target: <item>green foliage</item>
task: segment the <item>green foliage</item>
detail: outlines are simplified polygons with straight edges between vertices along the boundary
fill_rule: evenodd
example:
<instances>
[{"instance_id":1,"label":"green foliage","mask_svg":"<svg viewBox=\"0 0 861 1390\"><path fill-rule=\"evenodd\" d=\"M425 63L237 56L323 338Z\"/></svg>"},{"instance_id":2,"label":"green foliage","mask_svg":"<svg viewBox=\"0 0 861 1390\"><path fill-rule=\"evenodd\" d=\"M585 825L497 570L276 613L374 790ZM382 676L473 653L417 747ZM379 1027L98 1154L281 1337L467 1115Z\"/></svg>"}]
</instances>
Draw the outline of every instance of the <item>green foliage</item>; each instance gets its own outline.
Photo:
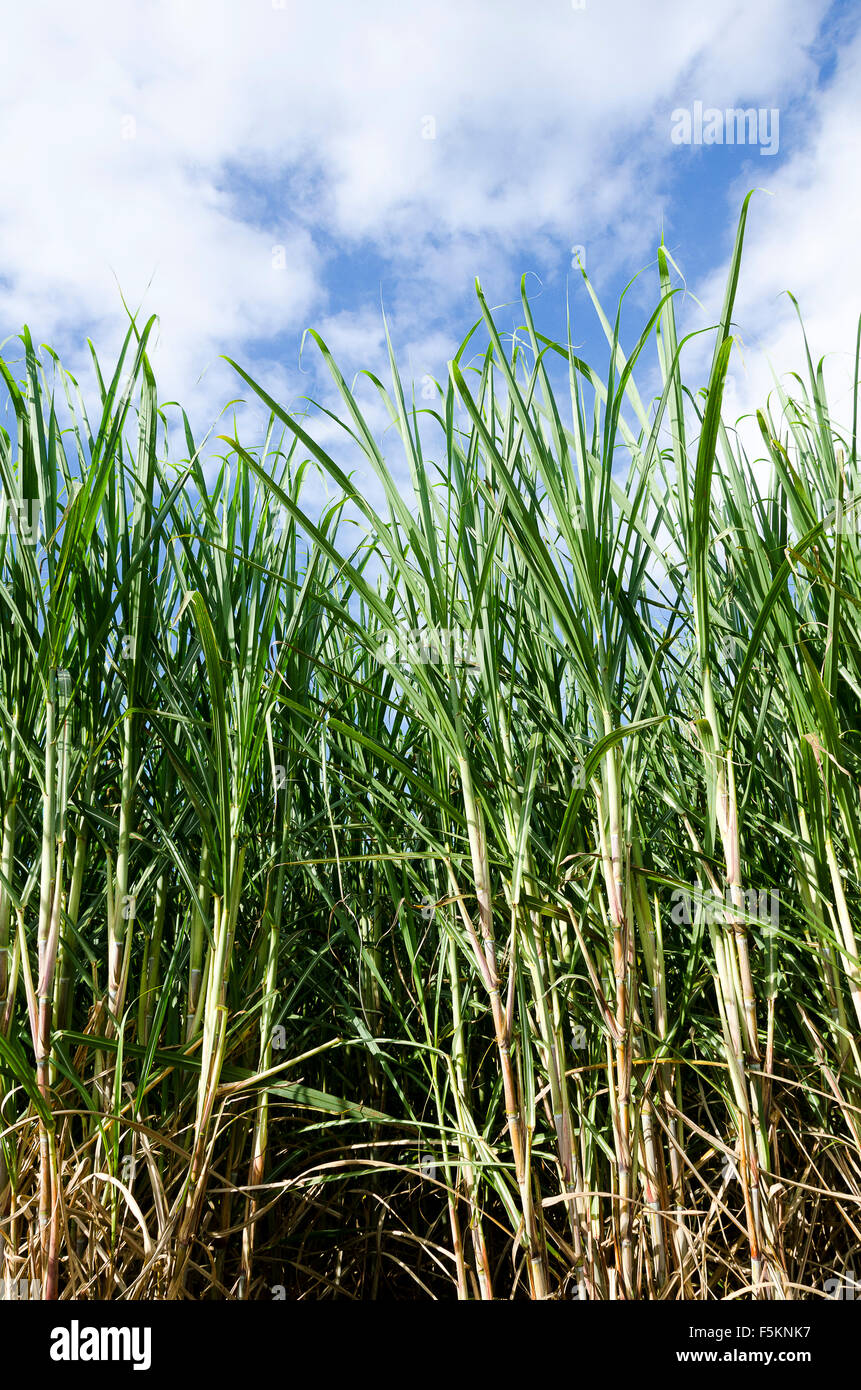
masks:
<instances>
[{"instance_id":1,"label":"green foliage","mask_svg":"<svg viewBox=\"0 0 861 1390\"><path fill-rule=\"evenodd\" d=\"M706 389L685 385L669 253L659 249L659 298L629 356L595 300L610 348L606 376L536 330L524 290L522 330L505 342L479 287L479 318L428 406L410 401L389 343L391 384L366 376L392 424L384 453L366 409L314 334L341 406L344 446L374 474L378 507L344 461L236 366L271 415L262 445L222 436L223 455L206 471L186 416L169 422L134 323L122 351L92 429L76 382L23 334L23 363L0 362L14 426L0 435L0 478L7 503L39 503L39 543L9 524L0 540L0 1275L39 1278L49 1297L265 1297L276 1284L306 1296L793 1297L813 1294L855 1258L861 1148L861 969L854 923L860 901L861 554L855 525L857 391L850 433L831 420L820 364L757 414L766 458L750 457L723 404L746 203ZM307 500L309 468L333 484L335 501L316 513ZM644 404L634 373L656 353L660 394Z\"/></svg>"}]
</instances>

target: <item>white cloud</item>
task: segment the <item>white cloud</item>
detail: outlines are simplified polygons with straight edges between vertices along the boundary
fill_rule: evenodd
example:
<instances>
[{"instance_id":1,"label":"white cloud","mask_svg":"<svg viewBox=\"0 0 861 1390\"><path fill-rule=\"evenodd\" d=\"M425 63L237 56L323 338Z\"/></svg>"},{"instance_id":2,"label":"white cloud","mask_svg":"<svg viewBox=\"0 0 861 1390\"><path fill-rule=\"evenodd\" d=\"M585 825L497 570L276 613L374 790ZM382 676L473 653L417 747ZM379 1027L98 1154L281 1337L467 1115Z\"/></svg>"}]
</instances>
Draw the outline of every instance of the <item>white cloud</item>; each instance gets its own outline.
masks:
<instances>
[{"instance_id":1,"label":"white cloud","mask_svg":"<svg viewBox=\"0 0 861 1390\"><path fill-rule=\"evenodd\" d=\"M788 377L792 371L808 377L801 326L787 290L797 299L815 367L825 357L825 379L834 418L845 426L850 424L856 338L861 305L861 188L857 173L861 159L861 122L857 100L861 84L861 35L861 31L841 45L833 80L787 122L793 141L783 166L762 182L750 205L740 281L734 314L739 351L734 354L731 368L739 411L763 405L777 375L791 392L799 389ZM703 286L693 286L703 302L704 312L691 317L699 324L717 321L729 262L718 265ZM706 371L712 347L701 340L689 357L693 370ZM730 191L729 208L736 214L746 189L740 182ZM763 451L757 430L744 431L747 446Z\"/></svg>"},{"instance_id":2,"label":"white cloud","mask_svg":"<svg viewBox=\"0 0 861 1390\"><path fill-rule=\"evenodd\" d=\"M282 332L295 347L307 322L327 322L351 352L381 343L371 315L331 294L329 258L334 252L368 250L387 264L386 302L400 341L422 372L428 326L480 274L490 299L514 293L525 255L567 270L570 246L612 233L604 268L651 253L659 221L663 183L670 167L669 112L678 101L699 97L722 106L752 99L775 104L812 83L816 68L808 47L826 7L824 0L722 0L693 10L687 0L665 0L659 11L636 0L591 0L583 12L562 0L439 0L434 6L406 6L393 0L273 6L268 0L95 0L76 8L48 0L7 15L0 112L4 191L0 222L0 321L7 332L25 322L79 366L84 330L104 348L115 343L122 319L117 280L131 304L161 314L155 365L164 391L212 412L234 388L219 353L265 364ZM852 152L832 153L833 179L823 185L812 162L807 177L828 196L831 250L842 241L835 209L847 195ZM775 267L765 251L747 273L770 285ZM297 392L305 388L293 357L279 364ZM284 246L284 269L273 268L272 246ZM426 116L436 122L436 139L421 138Z\"/></svg>"}]
</instances>

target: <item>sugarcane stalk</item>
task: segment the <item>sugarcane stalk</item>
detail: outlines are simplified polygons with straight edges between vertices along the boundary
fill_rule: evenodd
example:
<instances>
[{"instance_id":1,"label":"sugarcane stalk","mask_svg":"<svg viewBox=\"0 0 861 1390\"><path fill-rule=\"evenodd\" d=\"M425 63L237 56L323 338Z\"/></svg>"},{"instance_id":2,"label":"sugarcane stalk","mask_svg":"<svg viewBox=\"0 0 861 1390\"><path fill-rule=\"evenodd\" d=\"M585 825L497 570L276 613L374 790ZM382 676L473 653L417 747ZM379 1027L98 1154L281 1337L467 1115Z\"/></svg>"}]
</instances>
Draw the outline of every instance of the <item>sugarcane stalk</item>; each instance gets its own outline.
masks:
<instances>
[{"instance_id":1,"label":"sugarcane stalk","mask_svg":"<svg viewBox=\"0 0 861 1390\"><path fill-rule=\"evenodd\" d=\"M543 1255L536 1227L527 1171L527 1141L524 1133L521 1103L511 1060L511 1027L502 1004L496 954L489 872L482 811L475 794L468 759L460 755L458 765L468 831L473 878L477 901L481 939L479 966L489 994L497 1050L500 1061L507 1122L517 1185L519 1189L532 1297L543 1300L547 1294L547 1278Z\"/></svg>"}]
</instances>

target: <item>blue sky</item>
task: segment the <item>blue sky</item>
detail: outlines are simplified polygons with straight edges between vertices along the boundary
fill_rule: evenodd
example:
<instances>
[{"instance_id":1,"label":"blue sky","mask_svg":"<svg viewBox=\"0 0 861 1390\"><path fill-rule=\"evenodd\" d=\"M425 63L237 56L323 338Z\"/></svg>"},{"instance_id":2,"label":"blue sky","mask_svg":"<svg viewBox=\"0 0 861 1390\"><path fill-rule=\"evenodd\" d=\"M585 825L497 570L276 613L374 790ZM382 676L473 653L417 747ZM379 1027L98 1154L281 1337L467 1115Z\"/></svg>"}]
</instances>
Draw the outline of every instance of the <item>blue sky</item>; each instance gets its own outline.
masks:
<instances>
[{"instance_id":1,"label":"blue sky","mask_svg":"<svg viewBox=\"0 0 861 1390\"><path fill-rule=\"evenodd\" d=\"M693 328L714 321L741 200L756 185L737 313L743 349L734 370L740 400L759 399L771 374L801 367L801 343L784 289L799 297L816 353L830 352L843 399L859 310L861 8L844 0L717 0L702 8L684 0L532 0L436 0L435 5L339 0L159 0L68 5L42 0L8 16L0 99L5 194L0 205L0 338L7 339L25 322L92 389L84 339L90 333L105 359L115 351L124 325L120 295L161 319L153 358L163 397L183 400L201 430L238 389L220 354L230 353L291 407L306 393L329 399L313 350L298 356L304 328L319 328L347 372L383 368L382 301L405 374L439 376L476 314L473 283L479 277L491 304L514 305L526 272L539 329L564 336L567 293L582 354L600 361L604 344L570 254L584 245L587 269L609 311L626 281L652 262L661 230L687 280L686 323ZM705 108L778 112L778 152L761 154L762 143L675 145L673 112ZM630 345L656 292L653 265L632 293L624 325ZM694 375L709 353L695 344L689 362ZM502 308L500 322L518 322L516 307Z\"/></svg>"}]
</instances>

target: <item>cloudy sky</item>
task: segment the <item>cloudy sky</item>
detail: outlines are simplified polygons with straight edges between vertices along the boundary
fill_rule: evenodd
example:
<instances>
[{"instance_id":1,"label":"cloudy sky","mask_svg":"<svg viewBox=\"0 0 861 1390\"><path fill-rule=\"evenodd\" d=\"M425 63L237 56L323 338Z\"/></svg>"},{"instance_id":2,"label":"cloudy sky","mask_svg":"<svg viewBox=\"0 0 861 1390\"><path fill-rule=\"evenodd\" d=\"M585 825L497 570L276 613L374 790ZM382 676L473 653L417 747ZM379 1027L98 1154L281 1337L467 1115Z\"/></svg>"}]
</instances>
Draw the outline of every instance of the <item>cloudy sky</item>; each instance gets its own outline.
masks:
<instances>
[{"instance_id":1,"label":"cloudy sky","mask_svg":"<svg viewBox=\"0 0 861 1390\"><path fill-rule=\"evenodd\" d=\"M767 389L769 359L780 373L802 366L800 339L785 289L799 299L815 354L830 353L846 390L861 299L861 119L861 7L815 0L654 0L435 0L434 5L404 0L80 0L30 0L5 15L0 110L3 169L0 208L0 335L10 356L23 323L87 381L85 338L108 359L124 327L123 303L160 315L154 362L163 398L180 398L201 423L241 390L220 354L236 357L290 407L320 384L318 364L299 348L307 325L320 330L348 372L383 362L382 303L405 372L438 376L476 316L473 284L478 276L492 304L513 305L526 272L540 326L564 337L567 293L574 313L574 341L598 353L600 337L571 250L583 246L587 271L607 305L640 269L627 322L633 335L654 294L654 254L662 232L686 278L690 325L712 321L743 195L756 186L737 315L744 350L733 369L742 391ZM760 113L744 144L696 143L697 102L701 111L753 108ZM691 144L679 143L682 112L691 115Z\"/></svg>"}]
</instances>

